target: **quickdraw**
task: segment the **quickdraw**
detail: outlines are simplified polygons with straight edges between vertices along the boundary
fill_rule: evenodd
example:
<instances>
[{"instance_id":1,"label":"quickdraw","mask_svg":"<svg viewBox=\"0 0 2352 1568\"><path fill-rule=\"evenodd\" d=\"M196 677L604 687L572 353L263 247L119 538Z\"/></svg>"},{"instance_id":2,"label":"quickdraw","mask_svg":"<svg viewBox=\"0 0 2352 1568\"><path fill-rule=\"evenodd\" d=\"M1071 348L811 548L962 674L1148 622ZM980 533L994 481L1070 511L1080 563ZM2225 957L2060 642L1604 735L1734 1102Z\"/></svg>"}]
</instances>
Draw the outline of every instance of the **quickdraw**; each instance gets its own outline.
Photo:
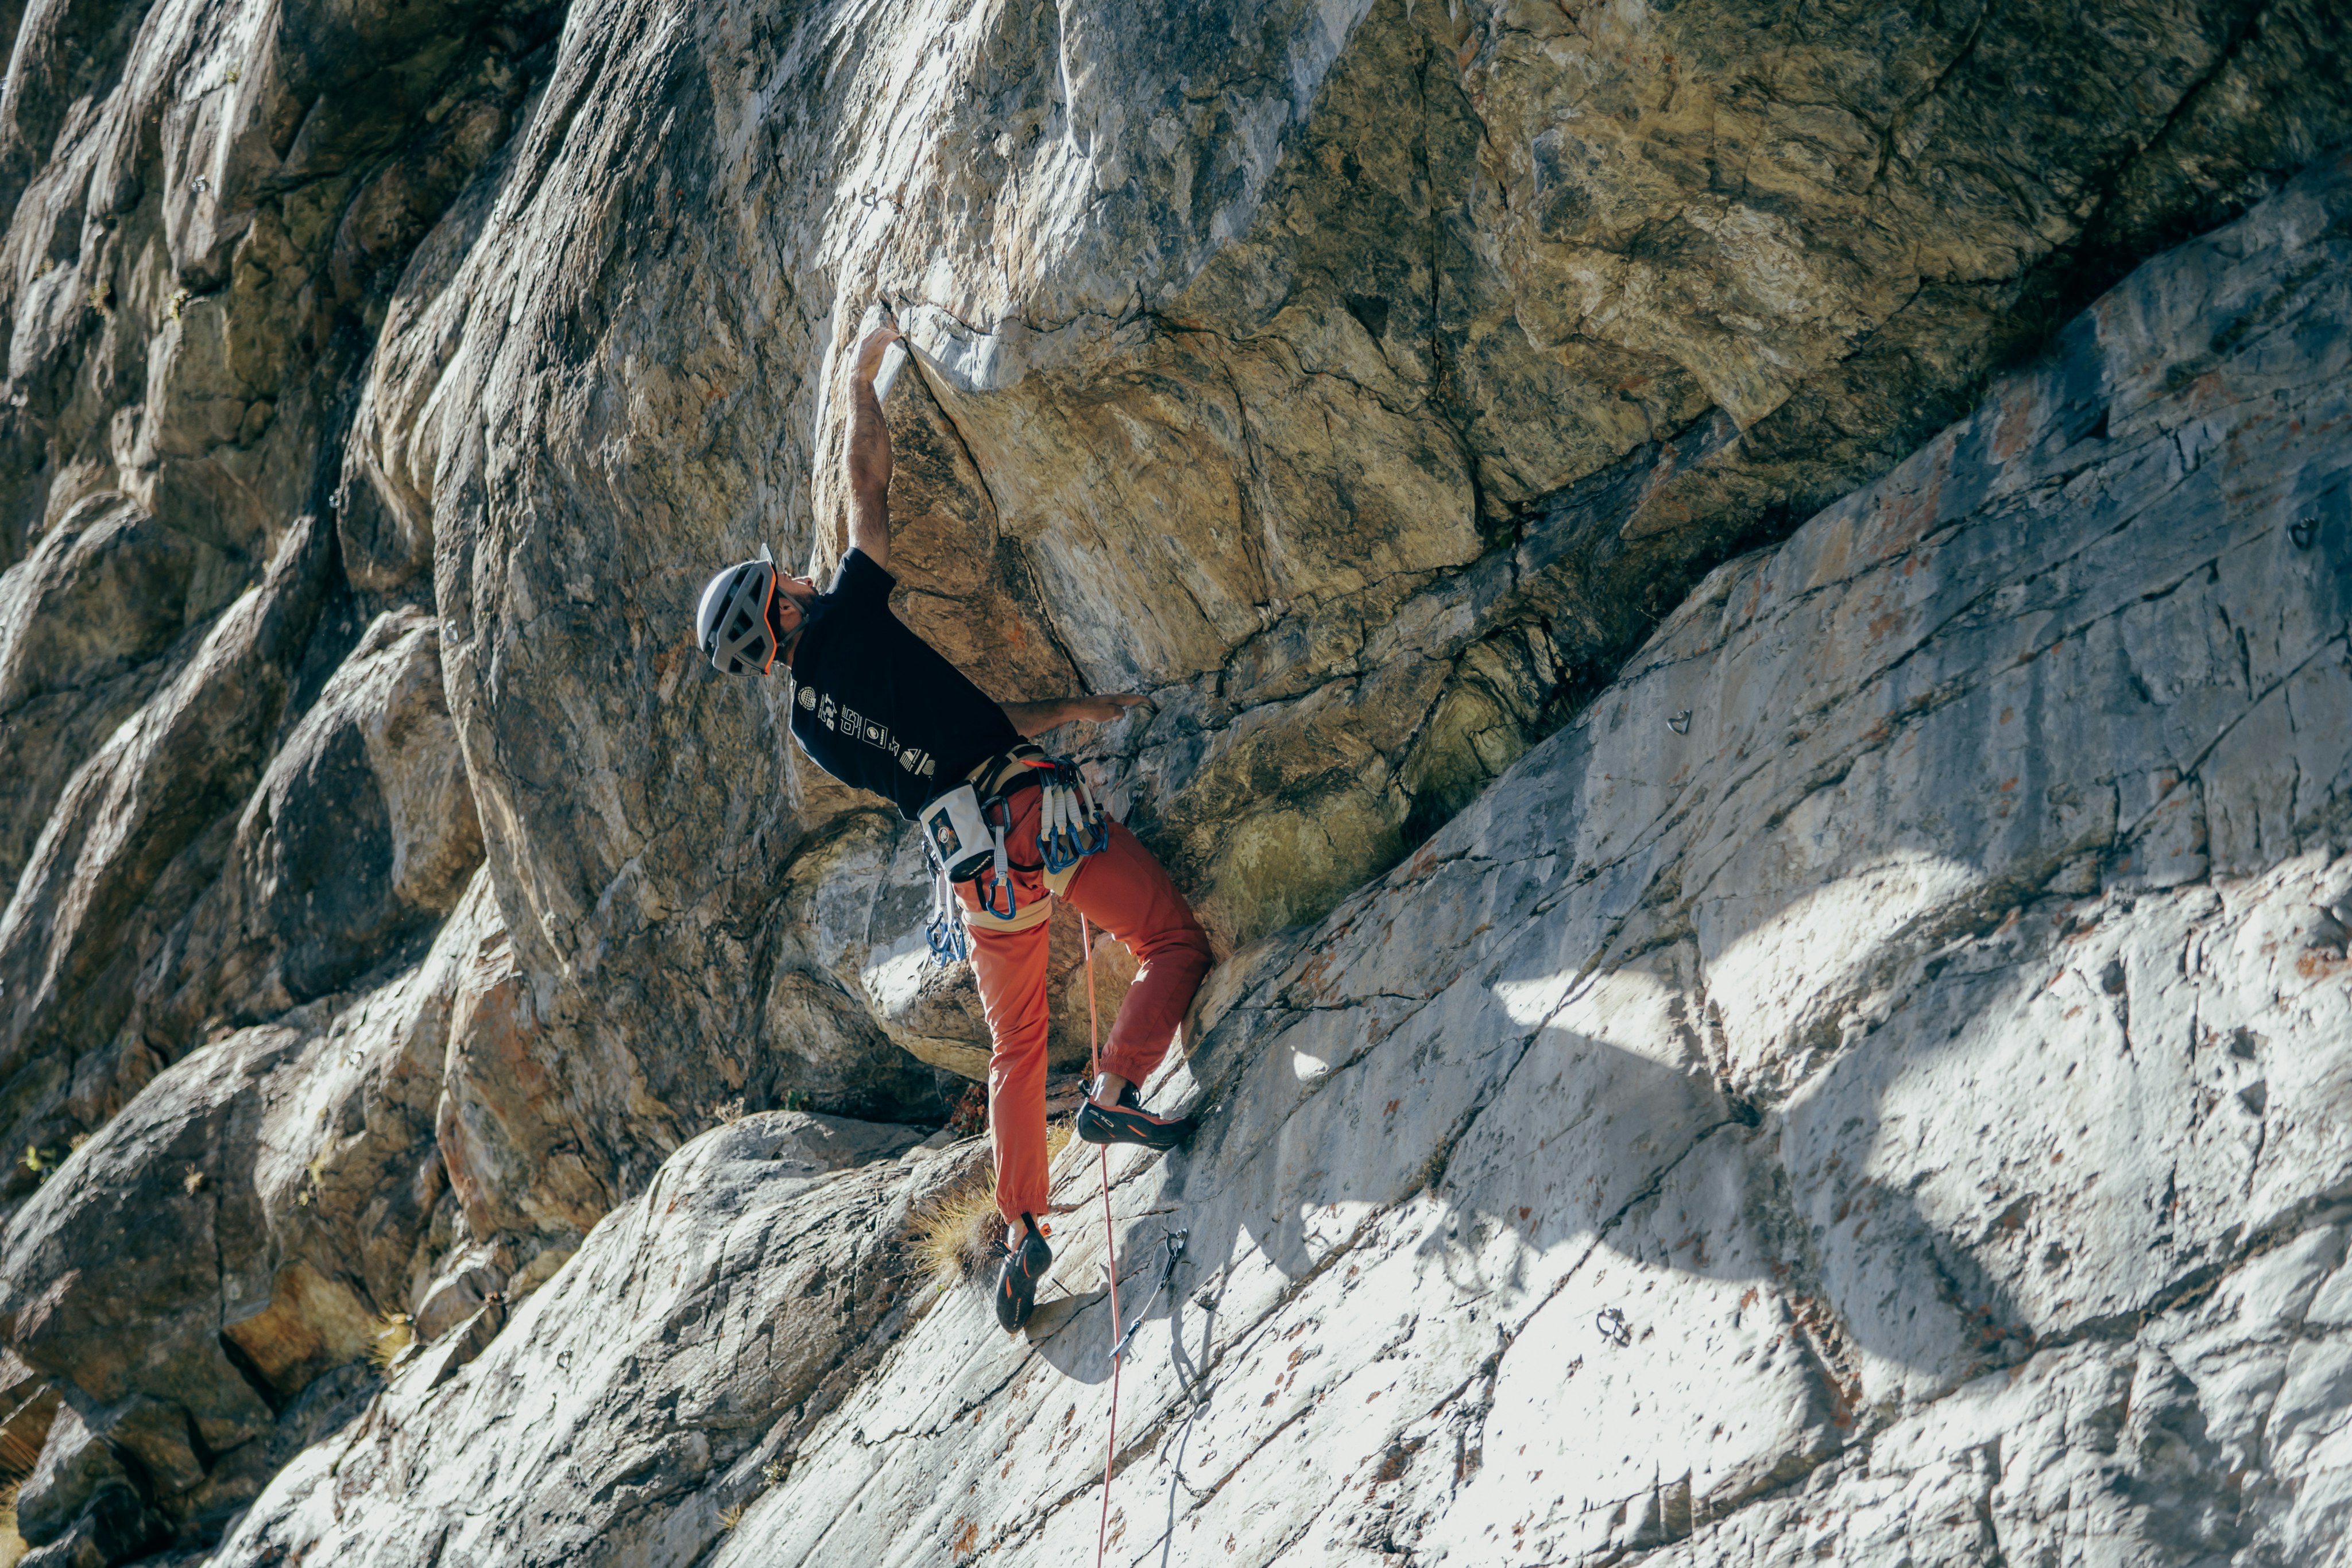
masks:
<instances>
[{"instance_id":1,"label":"quickdraw","mask_svg":"<svg viewBox=\"0 0 2352 1568\"><path fill-rule=\"evenodd\" d=\"M954 895L951 883L944 868L932 857L932 916L925 931L931 961L941 967L970 958L970 937L962 918L961 905Z\"/></svg>"},{"instance_id":2,"label":"quickdraw","mask_svg":"<svg viewBox=\"0 0 2352 1568\"><path fill-rule=\"evenodd\" d=\"M983 814L992 817L989 825L992 846L990 878L974 877L974 887L983 910L998 919L1011 920L1017 911L1005 839L1010 815L1010 806L1001 795L983 804Z\"/></svg>"},{"instance_id":3,"label":"quickdraw","mask_svg":"<svg viewBox=\"0 0 2352 1568\"><path fill-rule=\"evenodd\" d=\"M1189 1238L1189 1230L1177 1229L1164 1237L1165 1251L1160 1279L1141 1307L1129 1321L1124 1334L1107 1354L1115 1363L1122 1358L1159 1296L1169 1288L1177 1267L1183 1256Z\"/></svg>"},{"instance_id":4,"label":"quickdraw","mask_svg":"<svg viewBox=\"0 0 2352 1568\"><path fill-rule=\"evenodd\" d=\"M1041 780L1039 845L1041 856L1048 872L1066 871L1086 857L1101 852L1109 843L1108 817L1075 763L1056 758L1043 767L1046 776Z\"/></svg>"}]
</instances>

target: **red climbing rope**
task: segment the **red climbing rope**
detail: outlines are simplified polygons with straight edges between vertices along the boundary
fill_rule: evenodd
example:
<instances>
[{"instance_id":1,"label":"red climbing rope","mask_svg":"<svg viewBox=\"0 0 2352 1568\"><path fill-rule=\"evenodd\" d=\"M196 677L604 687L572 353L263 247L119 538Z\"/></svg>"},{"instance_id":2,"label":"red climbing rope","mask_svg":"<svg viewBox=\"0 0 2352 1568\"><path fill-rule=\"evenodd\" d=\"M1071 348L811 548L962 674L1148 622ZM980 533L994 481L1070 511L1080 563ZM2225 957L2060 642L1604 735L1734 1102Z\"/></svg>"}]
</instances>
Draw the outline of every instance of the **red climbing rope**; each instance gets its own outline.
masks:
<instances>
[{"instance_id":1,"label":"red climbing rope","mask_svg":"<svg viewBox=\"0 0 2352 1568\"><path fill-rule=\"evenodd\" d=\"M1112 1325L1112 1343L1115 1347L1121 1343L1117 1265L1108 1159L1108 1145L1098 1145L1103 1193ZM1109 1433L1107 1443L1104 1492L1098 1531L1097 1568L1101 1568L1107 1550L1108 1519L1115 1458L1119 1368L1124 1356L1113 1354ZM1082 913L1080 919L1089 1009L1090 1040L1090 1063L1096 1085L1100 1082L1099 1026L1091 959L1090 925Z\"/></svg>"}]
</instances>

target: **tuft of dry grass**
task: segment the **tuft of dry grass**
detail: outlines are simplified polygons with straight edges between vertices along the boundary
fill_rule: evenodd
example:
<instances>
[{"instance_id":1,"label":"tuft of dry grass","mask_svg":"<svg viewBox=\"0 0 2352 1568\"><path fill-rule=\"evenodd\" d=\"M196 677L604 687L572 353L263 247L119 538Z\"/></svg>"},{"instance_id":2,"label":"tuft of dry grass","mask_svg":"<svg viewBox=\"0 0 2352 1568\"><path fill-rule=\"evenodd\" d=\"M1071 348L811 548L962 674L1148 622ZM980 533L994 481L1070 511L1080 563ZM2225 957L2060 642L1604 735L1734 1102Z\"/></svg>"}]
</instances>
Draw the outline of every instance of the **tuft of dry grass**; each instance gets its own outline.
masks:
<instances>
[{"instance_id":1,"label":"tuft of dry grass","mask_svg":"<svg viewBox=\"0 0 2352 1568\"><path fill-rule=\"evenodd\" d=\"M16 1502L19 1483L11 1482L0 1490L0 1568L12 1568L30 1549L17 1533Z\"/></svg>"},{"instance_id":2,"label":"tuft of dry grass","mask_svg":"<svg viewBox=\"0 0 2352 1568\"><path fill-rule=\"evenodd\" d=\"M379 1369L389 1369L393 1364L415 1341L412 1319L407 1313L386 1312L378 1319L379 1326L370 1350L370 1358Z\"/></svg>"},{"instance_id":3,"label":"tuft of dry grass","mask_svg":"<svg viewBox=\"0 0 2352 1568\"><path fill-rule=\"evenodd\" d=\"M992 1172L984 1172L940 1194L914 1220L914 1249L924 1268L944 1288L958 1281L980 1278L991 1260L995 1241L1001 1238L1003 1223L995 1207Z\"/></svg>"},{"instance_id":4,"label":"tuft of dry grass","mask_svg":"<svg viewBox=\"0 0 2352 1568\"><path fill-rule=\"evenodd\" d=\"M944 1288L958 1282L982 1279L992 1268L1004 1224L995 1207L993 1169L983 1169L972 1177L940 1194L916 1217L913 1225L914 1249L928 1272ZM1064 1121L1048 1124L1047 1157L1049 1164L1069 1144L1073 1132L1073 1124Z\"/></svg>"},{"instance_id":5,"label":"tuft of dry grass","mask_svg":"<svg viewBox=\"0 0 2352 1568\"><path fill-rule=\"evenodd\" d=\"M745 1505L739 1503L721 1511L719 1518L719 1522L723 1530L731 1531L740 1524L746 1511Z\"/></svg>"}]
</instances>

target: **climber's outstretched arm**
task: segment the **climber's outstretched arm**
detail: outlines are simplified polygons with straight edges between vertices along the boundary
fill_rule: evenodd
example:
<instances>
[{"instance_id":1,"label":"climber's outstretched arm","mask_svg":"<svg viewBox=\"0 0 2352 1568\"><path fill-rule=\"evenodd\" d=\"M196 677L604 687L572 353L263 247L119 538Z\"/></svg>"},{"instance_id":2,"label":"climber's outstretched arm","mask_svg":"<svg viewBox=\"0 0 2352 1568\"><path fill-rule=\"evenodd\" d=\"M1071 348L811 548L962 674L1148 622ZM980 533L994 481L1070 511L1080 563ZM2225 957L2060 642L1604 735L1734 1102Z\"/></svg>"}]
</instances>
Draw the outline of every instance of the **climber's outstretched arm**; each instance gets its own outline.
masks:
<instances>
[{"instance_id":1,"label":"climber's outstretched arm","mask_svg":"<svg viewBox=\"0 0 2352 1568\"><path fill-rule=\"evenodd\" d=\"M1100 723L1118 717L1127 709L1150 701L1139 694L1118 694L1058 698L1029 703L1009 703L1000 705L1018 734L1027 739L1075 719Z\"/></svg>"},{"instance_id":2,"label":"climber's outstretched arm","mask_svg":"<svg viewBox=\"0 0 2352 1568\"><path fill-rule=\"evenodd\" d=\"M846 453L850 495L850 544L885 570L889 566L890 533L887 493L892 465L891 441L873 385L887 350L900 335L887 320L868 330L856 347L850 392L851 423Z\"/></svg>"}]
</instances>

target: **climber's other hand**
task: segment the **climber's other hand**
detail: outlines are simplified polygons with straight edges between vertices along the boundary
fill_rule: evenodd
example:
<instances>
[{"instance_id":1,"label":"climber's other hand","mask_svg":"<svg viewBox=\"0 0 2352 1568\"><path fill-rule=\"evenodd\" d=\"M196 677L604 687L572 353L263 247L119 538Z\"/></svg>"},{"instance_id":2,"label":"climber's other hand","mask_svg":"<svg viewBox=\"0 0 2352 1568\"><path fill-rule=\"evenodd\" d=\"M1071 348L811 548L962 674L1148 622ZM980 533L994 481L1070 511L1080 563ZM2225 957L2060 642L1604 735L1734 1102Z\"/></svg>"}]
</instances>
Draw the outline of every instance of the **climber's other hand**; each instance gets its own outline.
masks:
<instances>
[{"instance_id":1,"label":"climber's other hand","mask_svg":"<svg viewBox=\"0 0 2352 1568\"><path fill-rule=\"evenodd\" d=\"M892 322L886 318L866 330L855 350L853 377L860 386L870 385L878 374L884 354L891 343L900 340L901 334Z\"/></svg>"},{"instance_id":2,"label":"climber's other hand","mask_svg":"<svg viewBox=\"0 0 2352 1568\"><path fill-rule=\"evenodd\" d=\"M1150 698L1139 694L1112 694L1071 698L1069 717L1095 723L1109 722L1121 716L1127 710L1140 706L1150 706Z\"/></svg>"}]
</instances>

